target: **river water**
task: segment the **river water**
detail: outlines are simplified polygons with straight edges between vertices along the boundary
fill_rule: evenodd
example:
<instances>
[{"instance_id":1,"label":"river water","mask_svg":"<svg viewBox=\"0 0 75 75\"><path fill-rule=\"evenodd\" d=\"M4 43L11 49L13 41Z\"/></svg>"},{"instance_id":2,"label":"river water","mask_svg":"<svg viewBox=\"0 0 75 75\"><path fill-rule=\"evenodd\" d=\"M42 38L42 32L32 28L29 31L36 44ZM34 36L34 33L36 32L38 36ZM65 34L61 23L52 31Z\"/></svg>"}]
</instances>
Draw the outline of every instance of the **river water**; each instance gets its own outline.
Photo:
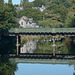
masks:
<instances>
[{"instance_id":1,"label":"river water","mask_svg":"<svg viewBox=\"0 0 75 75\"><path fill-rule=\"evenodd\" d=\"M59 64L54 64L56 65L50 64L32 64L24 63L20 63L16 66L18 66L18 69L15 73L15 75L74 75L75 74L74 71L74 65L69 66L68 64L63 64L65 65Z\"/></svg>"},{"instance_id":2,"label":"river water","mask_svg":"<svg viewBox=\"0 0 75 75\"><path fill-rule=\"evenodd\" d=\"M60 60L52 59L30 59L14 58L4 58L0 57L0 75L75 75L75 60L64 60L62 59L63 60L58 59ZM22 39L21 43L20 44L19 52L20 54L24 53L22 54L29 53L39 53L52 54L53 52L53 46L52 46L53 44L52 37L40 37L42 38L38 37L37 39L33 38L31 40L31 37L26 38ZM55 49L55 53L58 54L75 54L74 45L73 41L69 40L67 42L64 38L56 37L56 40L55 45L56 43ZM3 45L0 46L1 54L7 54L16 53L16 43L12 41L12 43L10 42L9 44ZM71 44L72 42L72 46Z\"/></svg>"},{"instance_id":3,"label":"river water","mask_svg":"<svg viewBox=\"0 0 75 75\"><path fill-rule=\"evenodd\" d=\"M9 61L3 62L0 61L0 75L75 75L75 60L63 60L49 59L27 59L13 58L15 59L11 58L10 57Z\"/></svg>"}]
</instances>

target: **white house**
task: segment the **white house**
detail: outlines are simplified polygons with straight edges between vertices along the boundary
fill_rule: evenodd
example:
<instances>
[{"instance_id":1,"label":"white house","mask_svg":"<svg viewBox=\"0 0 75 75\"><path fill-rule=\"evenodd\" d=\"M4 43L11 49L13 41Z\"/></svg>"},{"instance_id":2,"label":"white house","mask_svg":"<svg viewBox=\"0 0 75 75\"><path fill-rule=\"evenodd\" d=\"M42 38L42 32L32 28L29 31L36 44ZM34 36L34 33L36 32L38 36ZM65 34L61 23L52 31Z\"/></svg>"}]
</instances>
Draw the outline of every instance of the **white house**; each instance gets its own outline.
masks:
<instances>
[{"instance_id":1,"label":"white house","mask_svg":"<svg viewBox=\"0 0 75 75\"><path fill-rule=\"evenodd\" d=\"M43 4L41 8L40 6L40 11L42 12L46 9L44 5Z\"/></svg>"},{"instance_id":2,"label":"white house","mask_svg":"<svg viewBox=\"0 0 75 75\"><path fill-rule=\"evenodd\" d=\"M44 5L41 6L43 7L32 7L32 9L38 9L42 12L46 9Z\"/></svg>"},{"instance_id":3,"label":"white house","mask_svg":"<svg viewBox=\"0 0 75 75\"><path fill-rule=\"evenodd\" d=\"M16 20L18 23L19 21L20 27L27 28L35 28L36 24L35 20L34 22L32 18L30 18L30 19L25 16L24 16L21 18Z\"/></svg>"},{"instance_id":4,"label":"white house","mask_svg":"<svg viewBox=\"0 0 75 75\"><path fill-rule=\"evenodd\" d=\"M23 10L24 8L19 6L14 8L18 9L16 10Z\"/></svg>"}]
</instances>

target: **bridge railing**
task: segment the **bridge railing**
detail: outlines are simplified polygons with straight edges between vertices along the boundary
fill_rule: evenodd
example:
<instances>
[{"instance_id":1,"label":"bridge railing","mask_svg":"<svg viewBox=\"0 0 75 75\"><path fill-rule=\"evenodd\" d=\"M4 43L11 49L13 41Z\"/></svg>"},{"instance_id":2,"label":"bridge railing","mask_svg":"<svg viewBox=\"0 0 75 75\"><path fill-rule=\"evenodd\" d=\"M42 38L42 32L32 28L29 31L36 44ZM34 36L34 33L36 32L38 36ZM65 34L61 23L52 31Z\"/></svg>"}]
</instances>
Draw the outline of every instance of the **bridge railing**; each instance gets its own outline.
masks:
<instances>
[{"instance_id":1,"label":"bridge railing","mask_svg":"<svg viewBox=\"0 0 75 75\"><path fill-rule=\"evenodd\" d=\"M12 29L8 30L9 33L75 33L75 28L10 28Z\"/></svg>"}]
</instances>

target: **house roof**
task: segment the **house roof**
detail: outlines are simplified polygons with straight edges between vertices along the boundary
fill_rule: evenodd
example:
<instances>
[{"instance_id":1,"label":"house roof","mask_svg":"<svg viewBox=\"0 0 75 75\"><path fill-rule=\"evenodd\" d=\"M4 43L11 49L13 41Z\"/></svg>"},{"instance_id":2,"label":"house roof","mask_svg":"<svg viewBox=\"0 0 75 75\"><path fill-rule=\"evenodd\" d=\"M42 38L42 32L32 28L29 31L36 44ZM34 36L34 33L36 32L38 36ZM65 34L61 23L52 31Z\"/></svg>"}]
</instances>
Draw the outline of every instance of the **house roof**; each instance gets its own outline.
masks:
<instances>
[{"instance_id":1,"label":"house roof","mask_svg":"<svg viewBox=\"0 0 75 75\"><path fill-rule=\"evenodd\" d=\"M29 21L30 24L35 23L37 22L33 21L33 19L30 19L25 16L24 16L20 18L16 18L16 22L19 22L22 18L26 23L26 25Z\"/></svg>"}]
</instances>

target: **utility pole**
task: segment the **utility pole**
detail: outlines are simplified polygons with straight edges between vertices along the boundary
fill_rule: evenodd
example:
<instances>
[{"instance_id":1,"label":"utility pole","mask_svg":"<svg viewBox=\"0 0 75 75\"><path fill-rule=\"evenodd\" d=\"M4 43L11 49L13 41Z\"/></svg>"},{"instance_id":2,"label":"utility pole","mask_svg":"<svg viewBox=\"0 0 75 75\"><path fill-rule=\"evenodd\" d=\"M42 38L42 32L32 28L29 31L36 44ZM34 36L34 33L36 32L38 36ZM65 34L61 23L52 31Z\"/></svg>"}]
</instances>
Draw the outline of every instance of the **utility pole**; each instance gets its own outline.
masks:
<instances>
[{"instance_id":1,"label":"utility pole","mask_svg":"<svg viewBox=\"0 0 75 75\"><path fill-rule=\"evenodd\" d=\"M17 55L18 57L19 47L19 43L18 34L17 36Z\"/></svg>"},{"instance_id":2,"label":"utility pole","mask_svg":"<svg viewBox=\"0 0 75 75\"><path fill-rule=\"evenodd\" d=\"M55 40L55 36L53 36L53 46L52 44L53 48L53 56L55 56L55 46L56 48Z\"/></svg>"}]
</instances>

